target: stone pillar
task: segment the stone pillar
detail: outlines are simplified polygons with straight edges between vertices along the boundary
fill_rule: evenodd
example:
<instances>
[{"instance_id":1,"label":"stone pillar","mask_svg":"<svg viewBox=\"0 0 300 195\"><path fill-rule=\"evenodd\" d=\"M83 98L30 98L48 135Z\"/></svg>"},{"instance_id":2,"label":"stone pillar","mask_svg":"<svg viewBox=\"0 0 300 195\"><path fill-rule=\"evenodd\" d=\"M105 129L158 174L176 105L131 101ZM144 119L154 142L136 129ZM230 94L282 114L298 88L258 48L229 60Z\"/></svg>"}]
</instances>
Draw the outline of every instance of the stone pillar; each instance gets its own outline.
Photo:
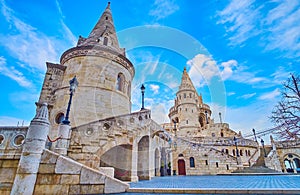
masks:
<instances>
[{"instance_id":1,"label":"stone pillar","mask_svg":"<svg viewBox=\"0 0 300 195\"><path fill-rule=\"evenodd\" d=\"M148 152L149 156L148 158L149 160L149 179L150 179L155 176L155 145L154 141L155 143L154 139L149 136L149 154Z\"/></svg>"},{"instance_id":2,"label":"stone pillar","mask_svg":"<svg viewBox=\"0 0 300 195\"><path fill-rule=\"evenodd\" d=\"M67 155L67 150L69 146L69 144L71 133L71 126L67 124L60 124L59 127L58 132L58 136L60 136L60 138L57 142L56 146L55 151L56 152L59 154L63 155Z\"/></svg>"},{"instance_id":3,"label":"stone pillar","mask_svg":"<svg viewBox=\"0 0 300 195\"><path fill-rule=\"evenodd\" d=\"M12 189L11 194L33 194L40 162L42 153L45 148L47 137L49 130L48 111L47 104L43 103L40 109L38 109L36 114L34 118L31 122L28 130L22 152L17 171L16 175Z\"/></svg>"},{"instance_id":4,"label":"stone pillar","mask_svg":"<svg viewBox=\"0 0 300 195\"><path fill-rule=\"evenodd\" d=\"M133 182L137 182L138 180L137 172L138 164L138 145L136 141L136 138L133 142L132 151L132 159L131 174L131 181Z\"/></svg>"}]
</instances>

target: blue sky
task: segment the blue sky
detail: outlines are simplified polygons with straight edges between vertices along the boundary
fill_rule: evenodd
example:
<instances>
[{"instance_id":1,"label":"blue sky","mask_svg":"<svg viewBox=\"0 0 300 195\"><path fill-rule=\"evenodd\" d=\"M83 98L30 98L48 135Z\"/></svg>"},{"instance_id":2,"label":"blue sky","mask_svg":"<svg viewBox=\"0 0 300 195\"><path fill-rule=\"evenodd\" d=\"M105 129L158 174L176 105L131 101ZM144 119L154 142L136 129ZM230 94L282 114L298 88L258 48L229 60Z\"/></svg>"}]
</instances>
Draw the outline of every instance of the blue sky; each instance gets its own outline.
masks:
<instances>
[{"instance_id":1,"label":"blue sky","mask_svg":"<svg viewBox=\"0 0 300 195\"><path fill-rule=\"evenodd\" d=\"M254 128L258 130L266 129L273 126L268 119L274 106L280 98L281 83L287 79L290 73L299 72L300 50L300 1L296 0L279 1L237 0L230 1L222 0L199 1L195 0L186 1L180 0L149 0L145 1L131 0L118 1L112 0L111 5L114 22L121 46L127 48L127 55L137 69L132 88L132 111L140 109L140 83L146 84L145 106L152 109L152 116L159 123L168 122L167 114L169 109L173 104L176 91L180 81L183 68L186 67L199 94L203 95L203 100L213 108L215 121L219 122L218 112L222 112L222 120L229 123L232 129L248 134ZM46 68L45 61L58 63L61 53L75 45L79 36L87 37L107 5L107 1L99 0L76 1L66 0L47 1L31 0L24 1L0 0L0 75L1 91L0 125L17 125L18 121L26 125L33 118L35 111L35 103L38 99Z\"/></svg>"}]
</instances>

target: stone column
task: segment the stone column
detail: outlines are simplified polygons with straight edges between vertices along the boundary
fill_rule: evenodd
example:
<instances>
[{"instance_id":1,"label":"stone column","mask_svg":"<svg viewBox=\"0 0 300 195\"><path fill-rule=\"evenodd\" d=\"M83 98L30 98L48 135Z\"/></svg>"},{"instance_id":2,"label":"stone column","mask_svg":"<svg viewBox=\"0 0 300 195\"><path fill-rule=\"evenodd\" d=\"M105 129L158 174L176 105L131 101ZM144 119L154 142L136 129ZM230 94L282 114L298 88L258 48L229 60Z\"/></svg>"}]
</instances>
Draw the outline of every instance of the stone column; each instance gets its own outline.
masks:
<instances>
[{"instance_id":1,"label":"stone column","mask_svg":"<svg viewBox=\"0 0 300 195\"><path fill-rule=\"evenodd\" d=\"M11 194L33 194L34 189L36 181L37 175L42 153L45 148L45 144L47 139L47 137L49 130L48 111L47 104L43 103L40 109L38 109L36 114L34 118L31 122L28 130L23 148L16 175L12 189Z\"/></svg>"},{"instance_id":2,"label":"stone column","mask_svg":"<svg viewBox=\"0 0 300 195\"><path fill-rule=\"evenodd\" d=\"M60 124L59 127L58 132L58 136L60 136L60 138L57 142L55 150L58 154L67 155L67 150L69 146L69 142L71 134L71 126L67 124Z\"/></svg>"},{"instance_id":3,"label":"stone column","mask_svg":"<svg viewBox=\"0 0 300 195\"><path fill-rule=\"evenodd\" d=\"M155 176L155 144L156 146L154 138L151 138L151 136L149 136L149 154L148 152L149 156L148 158L149 160L149 179L150 179Z\"/></svg>"},{"instance_id":4,"label":"stone column","mask_svg":"<svg viewBox=\"0 0 300 195\"><path fill-rule=\"evenodd\" d=\"M138 164L138 145L136 139L134 139L132 147L132 159L131 174L131 181L133 182L137 182L138 180L137 172Z\"/></svg>"}]
</instances>

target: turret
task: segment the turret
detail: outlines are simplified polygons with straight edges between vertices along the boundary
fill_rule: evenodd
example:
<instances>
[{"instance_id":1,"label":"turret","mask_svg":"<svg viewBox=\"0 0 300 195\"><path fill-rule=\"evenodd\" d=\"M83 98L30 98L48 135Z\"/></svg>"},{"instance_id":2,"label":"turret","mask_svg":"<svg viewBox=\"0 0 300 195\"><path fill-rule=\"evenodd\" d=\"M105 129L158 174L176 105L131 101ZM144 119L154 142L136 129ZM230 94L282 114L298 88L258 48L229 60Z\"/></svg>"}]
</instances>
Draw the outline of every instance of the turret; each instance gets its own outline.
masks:
<instances>
[{"instance_id":1,"label":"turret","mask_svg":"<svg viewBox=\"0 0 300 195\"><path fill-rule=\"evenodd\" d=\"M171 123L177 123L177 135L180 136L193 135L201 132L201 129L206 128L210 120L211 112L209 106L203 103L201 95L199 96L185 68L184 68L178 92L176 94L175 105L170 109L169 116Z\"/></svg>"},{"instance_id":2,"label":"turret","mask_svg":"<svg viewBox=\"0 0 300 195\"><path fill-rule=\"evenodd\" d=\"M119 43L116 34L110 7L110 2L106 8L87 38L80 36L76 46L65 51L61 57L59 66L64 67L63 77L57 87L52 93L55 98L50 114L50 119L52 130L57 131L58 124L65 113L69 98L69 81L75 76L80 84L76 90L72 103L72 107L70 115L70 119L72 127L88 123L94 121L118 115L127 114L131 113L131 85L135 71L132 63L126 58L124 49L119 47ZM45 79L51 78L48 75ZM56 136L57 133L52 136Z\"/></svg>"}]
</instances>

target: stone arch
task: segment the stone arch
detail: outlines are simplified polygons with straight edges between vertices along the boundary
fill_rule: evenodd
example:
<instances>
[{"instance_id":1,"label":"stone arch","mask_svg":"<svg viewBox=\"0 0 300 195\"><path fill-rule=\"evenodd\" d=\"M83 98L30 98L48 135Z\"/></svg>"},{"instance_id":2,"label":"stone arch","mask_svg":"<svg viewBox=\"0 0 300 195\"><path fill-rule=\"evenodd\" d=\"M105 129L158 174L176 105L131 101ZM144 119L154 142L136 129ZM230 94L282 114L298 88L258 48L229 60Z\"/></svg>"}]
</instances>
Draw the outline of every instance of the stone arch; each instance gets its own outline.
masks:
<instances>
[{"instance_id":1,"label":"stone arch","mask_svg":"<svg viewBox=\"0 0 300 195\"><path fill-rule=\"evenodd\" d=\"M205 116L204 114L200 114L199 118L199 122L201 127L204 127L205 123L205 119L206 121Z\"/></svg>"},{"instance_id":2,"label":"stone arch","mask_svg":"<svg viewBox=\"0 0 300 195\"><path fill-rule=\"evenodd\" d=\"M143 136L138 143L138 152L137 175L140 181L141 180L146 180L150 179L149 172L149 136L147 135L145 136Z\"/></svg>"},{"instance_id":3,"label":"stone arch","mask_svg":"<svg viewBox=\"0 0 300 195\"><path fill-rule=\"evenodd\" d=\"M286 172L297 173L299 173L300 171L300 157L297 155L293 153L289 153L285 155L283 159L284 159L284 166L286 167L284 167Z\"/></svg>"},{"instance_id":4,"label":"stone arch","mask_svg":"<svg viewBox=\"0 0 300 195\"><path fill-rule=\"evenodd\" d=\"M102 155L101 154L100 161L100 167L113 167L114 169L114 177L121 180L126 181L130 181L131 177L132 156L132 145L126 144L122 145L118 145L111 148Z\"/></svg>"}]
</instances>

